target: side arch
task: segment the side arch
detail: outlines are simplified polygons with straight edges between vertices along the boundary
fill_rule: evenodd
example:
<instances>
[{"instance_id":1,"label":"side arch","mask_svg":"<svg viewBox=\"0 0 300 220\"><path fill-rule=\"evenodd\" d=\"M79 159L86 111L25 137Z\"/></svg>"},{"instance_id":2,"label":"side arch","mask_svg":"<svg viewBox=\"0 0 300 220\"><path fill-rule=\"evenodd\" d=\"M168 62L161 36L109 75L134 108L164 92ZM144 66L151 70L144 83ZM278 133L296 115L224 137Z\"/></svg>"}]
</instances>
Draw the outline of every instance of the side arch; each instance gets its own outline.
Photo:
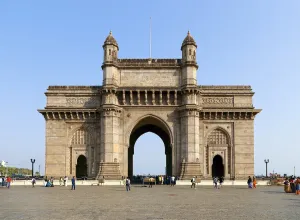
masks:
<instances>
[{"instance_id":1,"label":"side arch","mask_svg":"<svg viewBox=\"0 0 300 220\"><path fill-rule=\"evenodd\" d=\"M77 176L77 169L78 163L77 165L78 159L82 156L86 157L87 168L86 172L86 176L94 176L95 174L96 149L97 141L95 133L95 129L93 129L93 126L87 125L82 125L80 126L76 126L76 127L72 129L72 134L70 131L70 134L68 142L68 148L66 152L66 156L68 164L67 167L67 175Z\"/></svg>"},{"instance_id":2,"label":"side arch","mask_svg":"<svg viewBox=\"0 0 300 220\"><path fill-rule=\"evenodd\" d=\"M208 131L205 140L206 145L205 146L205 169L207 176L209 176L213 174L213 159L214 159L216 155L220 155L222 157L224 166L224 176L227 178L232 178L233 174L232 170L233 166L232 162L233 160L233 155L232 140L230 135L227 130L219 126L215 126Z\"/></svg>"}]
</instances>

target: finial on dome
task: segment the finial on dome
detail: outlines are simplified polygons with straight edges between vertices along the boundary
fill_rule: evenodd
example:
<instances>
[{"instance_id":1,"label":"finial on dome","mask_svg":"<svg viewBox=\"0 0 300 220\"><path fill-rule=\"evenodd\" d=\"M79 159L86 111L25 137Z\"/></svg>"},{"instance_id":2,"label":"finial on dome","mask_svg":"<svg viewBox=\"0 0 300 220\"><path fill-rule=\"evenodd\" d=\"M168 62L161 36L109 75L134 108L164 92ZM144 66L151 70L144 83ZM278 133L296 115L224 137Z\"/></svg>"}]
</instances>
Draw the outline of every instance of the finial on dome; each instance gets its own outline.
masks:
<instances>
[{"instance_id":1,"label":"finial on dome","mask_svg":"<svg viewBox=\"0 0 300 220\"><path fill-rule=\"evenodd\" d=\"M106 39L103 46L106 45L113 45L117 47L118 49L118 44L114 37L113 38L112 31L110 30L109 34Z\"/></svg>"},{"instance_id":2,"label":"finial on dome","mask_svg":"<svg viewBox=\"0 0 300 220\"><path fill-rule=\"evenodd\" d=\"M186 45L195 45L193 46L197 47L196 43L192 36L191 35L189 29L187 35L185 38L182 44L182 48L183 47Z\"/></svg>"}]
</instances>

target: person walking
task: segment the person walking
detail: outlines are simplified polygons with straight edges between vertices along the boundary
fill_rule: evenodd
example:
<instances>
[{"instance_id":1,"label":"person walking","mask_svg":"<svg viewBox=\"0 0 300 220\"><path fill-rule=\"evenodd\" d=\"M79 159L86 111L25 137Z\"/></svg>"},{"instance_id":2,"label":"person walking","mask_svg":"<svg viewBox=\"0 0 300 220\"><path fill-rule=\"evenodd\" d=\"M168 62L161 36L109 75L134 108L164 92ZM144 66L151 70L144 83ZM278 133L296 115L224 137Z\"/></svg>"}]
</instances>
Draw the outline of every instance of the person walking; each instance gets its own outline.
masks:
<instances>
[{"instance_id":1,"label":"person walking","mask_svg":"<svg viewBox=\"0 0 300 220\"><path fill-rule=\"evenodd\" d=\"M7 183L7 187L9 190L11 182L11 178L12 177L8 176L6 181Z\"/></svg>"},{"instance_id":2,"label":"person walking","mask_svg":"<svg viewBox=\"0 0 300 220\"><path fill-rule=\"evenodd\" d=\"M35 177L33 177L31 183L32 181L32 186L34 189L36 181Z\"/></svg>"},{"instance_id":3,"label":"person walking","mask_svg":"<svg viewBox=\"0 0 300 220\"><path fill-rule=\"evenodd\" d=\"M75 176L73 176L72 180L71 178L72 186L71 190L75 190Z\"/></svg>"},{"instance_id":4,"label":"person walking","mask_svg":"<svg viewBox=\"0 0 300 220\"><path fill-rule=\"evenodd\" d=\"M196 180L195 175L191 180L191 184L192 182L191 187L192 189L194 186L194 190L196 185Z\"/></svg>"},{"instance_id":5,"label":"person walking","mask_svg":"<svg viewBox=\"0 0 300 220\"><path fill-rule=\"evenodd\" d=\"M126 191L130 191L130 180L128 176L126 179Z\"/></svg>"}]
</instances>

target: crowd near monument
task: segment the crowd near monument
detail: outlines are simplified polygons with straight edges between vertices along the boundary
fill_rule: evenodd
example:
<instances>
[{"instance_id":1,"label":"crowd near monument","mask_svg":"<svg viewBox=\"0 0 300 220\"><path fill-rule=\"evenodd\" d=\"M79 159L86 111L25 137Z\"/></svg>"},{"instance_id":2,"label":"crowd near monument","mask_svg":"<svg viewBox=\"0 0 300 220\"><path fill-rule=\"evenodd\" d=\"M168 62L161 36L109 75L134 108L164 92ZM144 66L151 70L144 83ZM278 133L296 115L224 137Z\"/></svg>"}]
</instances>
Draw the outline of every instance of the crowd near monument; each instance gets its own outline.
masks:
<instances>
[{"instance_id":1,"label":"crowd near monument","mask_svg":"<svg viewBox=\"0 0 300 220\"><path fill-rule=\"evenodd\" d=\"M49 86L46 92L47 103L45 108L38 110L45 118L46 128L46 142L45 175L57 178L63 176L91 177L115 180L133 176L133 159L135 143L140 136L147 132L153 132L161 138L165 146L166 164L166 175L171 176L178 176L182 179L190 179L196 176L206 180L218 175L227 179L246 179L254 174L254 118L261 110L254 108L252 101L254 93L250 86L206 86L197 84L197 43L188 31L181 45L182 57L173 59L122 59L118 57L119 46L111 31L103 43L103 62L102 66L103 76L102 86ZM200 71L198 79L204 78L205 74Z\"/></svg>"}]
</instances>

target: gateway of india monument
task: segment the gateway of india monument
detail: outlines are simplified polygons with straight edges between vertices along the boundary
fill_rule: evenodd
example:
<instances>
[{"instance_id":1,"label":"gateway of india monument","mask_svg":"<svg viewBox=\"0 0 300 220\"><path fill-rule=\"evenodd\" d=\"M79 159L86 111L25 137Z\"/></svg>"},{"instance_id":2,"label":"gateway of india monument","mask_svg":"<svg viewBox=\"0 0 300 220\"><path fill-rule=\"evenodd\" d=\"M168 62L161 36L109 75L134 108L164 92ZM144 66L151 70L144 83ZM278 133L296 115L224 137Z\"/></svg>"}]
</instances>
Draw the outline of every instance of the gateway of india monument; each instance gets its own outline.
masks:
<instances>
[{"instance_id":1,"label":"gateway of india monument","mask_svg":"<svg viewBox=\"0 0 300 220\"><path fill-rule=\"evenodd\" d=\"M147 132L153 132L161 138L165 146L166 164L166 175L173 175L178 176L182 179L189 179L195 176L202 179L210 179L214 176L223 176L227 179L244 179L254 175L254 117L262 110L253 108L252 99L254 93L250 86L206 86L197 84L197 73L198 65L196 61L197 49L197 44L189 32L183 41L181 47L182 57L174 59L118 59L119 46L111 32L103 43L104 56L102 65L103 75L103 86L49 86L45 94L47 98L46 108L38 111L44 116L46 123L46 132L45 175L55 177L66 176L89 177L98 179L103 177L106 179L117 180L125 176L133 177L133 159L135 143L140 136ZM157 162L154 156L153 163Z\"/></svg>"}]
</instances>

